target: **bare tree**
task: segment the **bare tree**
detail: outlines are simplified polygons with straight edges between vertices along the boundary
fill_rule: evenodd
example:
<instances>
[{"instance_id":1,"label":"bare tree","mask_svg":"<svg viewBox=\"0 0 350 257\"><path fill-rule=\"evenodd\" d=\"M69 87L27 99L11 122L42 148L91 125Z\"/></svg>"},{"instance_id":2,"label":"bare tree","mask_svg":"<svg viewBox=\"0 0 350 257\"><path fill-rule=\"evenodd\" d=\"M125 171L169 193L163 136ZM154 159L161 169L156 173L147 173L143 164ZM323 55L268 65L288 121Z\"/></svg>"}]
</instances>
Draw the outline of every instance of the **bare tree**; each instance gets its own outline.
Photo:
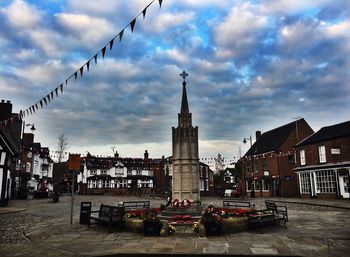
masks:
<instances>
[{"instance_id":1,"label":"bare tree","mask_svg":"<svg viewBox=\"0 0 350 257\"><path fill-rule=\"evenodd\" d=\"M62 134L58 137L58 162L61 162L64 157L66 149L68 148L68 140L64 133Z\"/></svg>"}]
</instances>

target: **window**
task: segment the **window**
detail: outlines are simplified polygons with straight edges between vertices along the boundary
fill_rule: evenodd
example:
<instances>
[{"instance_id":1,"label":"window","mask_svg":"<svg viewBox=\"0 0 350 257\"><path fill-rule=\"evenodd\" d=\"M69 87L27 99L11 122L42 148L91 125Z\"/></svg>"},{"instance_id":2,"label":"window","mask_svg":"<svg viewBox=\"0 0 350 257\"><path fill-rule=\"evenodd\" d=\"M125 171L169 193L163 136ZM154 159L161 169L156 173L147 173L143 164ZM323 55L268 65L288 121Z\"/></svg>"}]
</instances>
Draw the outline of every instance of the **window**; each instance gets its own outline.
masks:
<instances>
[{"instance_id":1,"label":"window","mask_svg":"<svg viewBox=\"0 0 350 257\"><path fill-rule=\"evenodd\" d=\"M292 154L288 154L288 163L294 163L294 155Z\"/></svg>"},{"instance_id":2,"label":"window","mask_svg":"<svg viewBox=\"0 0 350 257\"><path fill-rule=\"evenodd\" d=\"M261 180L257 180L253 181L255 182L255 191L260 191L261 189Z\"/></svg>"},{"instance_id":3,"label":"window","mask_svg":"<svg viewBox=\"0 0 350 257\"><path fill-rule=\"evenodd\" d=\"M266 159L262 159L262 170L265 171L267 170L267 166Z\"/></svg>"},{"instance_id":4,"label":"window","mask_svg":"<svg viewBox=\"0 0 350 257\"><path fill-rule=\"evenodd\" d=\"M105 169L101 169L101 174L107 174L107 170Z\"/></svg>"},{"instance_id":5,"label":"window","mask_svg":"<svg viewBox=\"0 0 350 257\"><path fill-rule=\"evenodd\" d=\"M262 183L262 190L265 191L269 191L269 184L268 180L264 180L263 178Z\"/></svg>"},{"instance_id":6,"label":"window","mask_svg":"<svg viewBox=\"0 0 350 257\"><path fill-rule=\"evenodd\" d=\"M258 173L258 162L256 159L254 162L254 172L257 173Z\"/></svg>"},{"instance_id":7,"label":"window","mask_svg":"<svg viewBox=\"0 0 350 257\"><path fill-rule=\"evenodd\" d=\"M334 193L336 192L335 177L334 171L332 170L323 170L321 171L317 171L315 172L316 178L317 193L323 194Z\"/></svg>"},{"instance_id":8,"label":"window","mask_svg":"<svg viewBox=\"0 0 350 257\"><path fill-rule=\"evenodd\" d=\"M319 155L319 159L320 163L325 163L326 161L326 153L325 146L320 146L318 147Z\"/></svg>"},{"instance_id":9,"label":"window","mask_svg":"<svg viewBox=\"0 0 350 257\"><path fill-rule=\"evenodd\" d=\"M305 154L305 150L300 150L300 163L301 165L305 165L306 163Z\"/></svg>"},{"instance_id":10,"label":"window","mask_svg":"<svg viewBox=\"0 0 350 257\"><path fill-rule=\"evenodd\" d=\"M254 181L250 180L247 180L246 182L247 188L246 186L247 190L247 191L251 191L252 189L252 182Z\"/></svg>"},{"instance_id":11,"label":"window","mask_svg":"<svg viewBox=\"0 0 350 257\"><path fill-rule=\"evenodd\" d=\"M309 173L308 173L302 173L304 174L300 174L300 181L301 189L300 187L301 193L311 193L310 175Z\"/></svg>"},{"instance_id":12,"label":"window","mask_svg":"<svg viewBox=\"0 0 350 257\"><path fill-rule=\"evenodd\" d=\"M90 175L96 175L96 170L90 170Z\"/></svg>"},{"instance_id":13,"label":"window","mask_svg":"<svg viewBox=\"0 0 350 257\"><path fill-rule=\"evenodd\" d=\"M204 180L200 180L200 191L204 191Z\"/></svg>"}]
</instances>

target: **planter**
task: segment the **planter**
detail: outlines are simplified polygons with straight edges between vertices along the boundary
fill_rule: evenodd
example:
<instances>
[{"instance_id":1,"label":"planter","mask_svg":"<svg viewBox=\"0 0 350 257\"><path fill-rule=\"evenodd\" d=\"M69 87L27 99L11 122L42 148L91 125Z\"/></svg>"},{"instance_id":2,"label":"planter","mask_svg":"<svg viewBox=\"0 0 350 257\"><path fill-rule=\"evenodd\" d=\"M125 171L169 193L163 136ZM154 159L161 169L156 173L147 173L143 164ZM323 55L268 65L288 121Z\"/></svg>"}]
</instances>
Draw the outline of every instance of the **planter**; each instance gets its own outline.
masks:
<instances>
[{"instance_id":1,"label":"planter","mask_svg":"<svg viewBox=\"0 0 350 257\"><path fill-rule=\"evenodd\" d=\"M158 221L143 221L143 228L144 236L160 236L161 227L161 223Z\"/></svg>"},{"instance_id":2,"label":"planter","mask_svg":"<svg viewBox=\"0 0 350 257\"><path fill-rule=\"evenodd\" d=\"M219 236L221 232L221 228L220 224L219 224L215 222L205 222L204 224L206 231L206 236Z\"/></svg>"}]
</instances>

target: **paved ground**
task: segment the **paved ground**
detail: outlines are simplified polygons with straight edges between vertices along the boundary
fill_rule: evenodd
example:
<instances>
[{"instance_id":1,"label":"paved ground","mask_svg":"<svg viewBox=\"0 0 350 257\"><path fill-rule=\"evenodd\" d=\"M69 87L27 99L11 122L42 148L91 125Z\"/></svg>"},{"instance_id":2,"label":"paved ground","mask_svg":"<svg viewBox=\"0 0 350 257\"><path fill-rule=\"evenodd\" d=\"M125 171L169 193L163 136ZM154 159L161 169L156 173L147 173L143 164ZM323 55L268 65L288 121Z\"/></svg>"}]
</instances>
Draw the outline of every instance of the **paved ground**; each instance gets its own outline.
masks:
<instances>
[{"instance_id":1,"label":"paved ground","mask_svg":"<svg viewBox=\"0 0 350 257\"><path fill-rule=\"evenodd\" d=\"M217 237L200 238L196 234L179 231L168 237L151 238L128 232L115 232L108 234L106 228L95 226L89 228L85 225L79 225L79 210L81 201L91 201L95 210L99 207L100 203L115 204L121 201L137 200L131 197L95 196L75 196L73 225L70 225L70 196L62 196L59 203L50 203L46 200L12 200L7 208L0 208L0 256L95 256L132 253L167 254L218 254L240 255L313 256L348 256L350 249L350 200L338 200L330 201L315 199L281 198L269 199L283 202L288 206L289 218L286 229L280 226L265 228L260 231L243 232ZM203 205L214 204L218 206L222 206L222 198L203 198ZM146 199L151 201L152 207L159 207L161 203L165 203L166 199ZM263 198L249 199L256 204L258 208L263 206Z\"/></svg>"}]
</instances>

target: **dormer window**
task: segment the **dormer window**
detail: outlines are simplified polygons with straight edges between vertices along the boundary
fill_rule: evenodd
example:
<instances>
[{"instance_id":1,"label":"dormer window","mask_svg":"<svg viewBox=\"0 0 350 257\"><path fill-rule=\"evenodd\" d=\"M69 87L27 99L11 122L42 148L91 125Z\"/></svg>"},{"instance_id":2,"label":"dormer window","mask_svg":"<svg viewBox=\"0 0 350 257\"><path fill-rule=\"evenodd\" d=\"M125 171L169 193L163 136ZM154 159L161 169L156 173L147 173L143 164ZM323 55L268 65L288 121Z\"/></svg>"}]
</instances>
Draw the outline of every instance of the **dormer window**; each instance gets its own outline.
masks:
<instances>
[{"instance_id":1,"label":"dormer window","mask_svg":"<svg viewBox=\"0 0 350 257\"><path fill-rule=\"evenodd\" d=\"M97 170L93 169L91 170L90 171L91 176L92 175L96 175L96 171Z\"/></svg>"},{"instance_id":2,"label":"dormer window","mask_svg":"<svg viewBox=\"0 0 350 257\"><path fill-rule=\"evenodd\" d=\"M105 169L101 169L101 175L103 175L107 174L107 170Z\"/></svg>"}]
</instances>

